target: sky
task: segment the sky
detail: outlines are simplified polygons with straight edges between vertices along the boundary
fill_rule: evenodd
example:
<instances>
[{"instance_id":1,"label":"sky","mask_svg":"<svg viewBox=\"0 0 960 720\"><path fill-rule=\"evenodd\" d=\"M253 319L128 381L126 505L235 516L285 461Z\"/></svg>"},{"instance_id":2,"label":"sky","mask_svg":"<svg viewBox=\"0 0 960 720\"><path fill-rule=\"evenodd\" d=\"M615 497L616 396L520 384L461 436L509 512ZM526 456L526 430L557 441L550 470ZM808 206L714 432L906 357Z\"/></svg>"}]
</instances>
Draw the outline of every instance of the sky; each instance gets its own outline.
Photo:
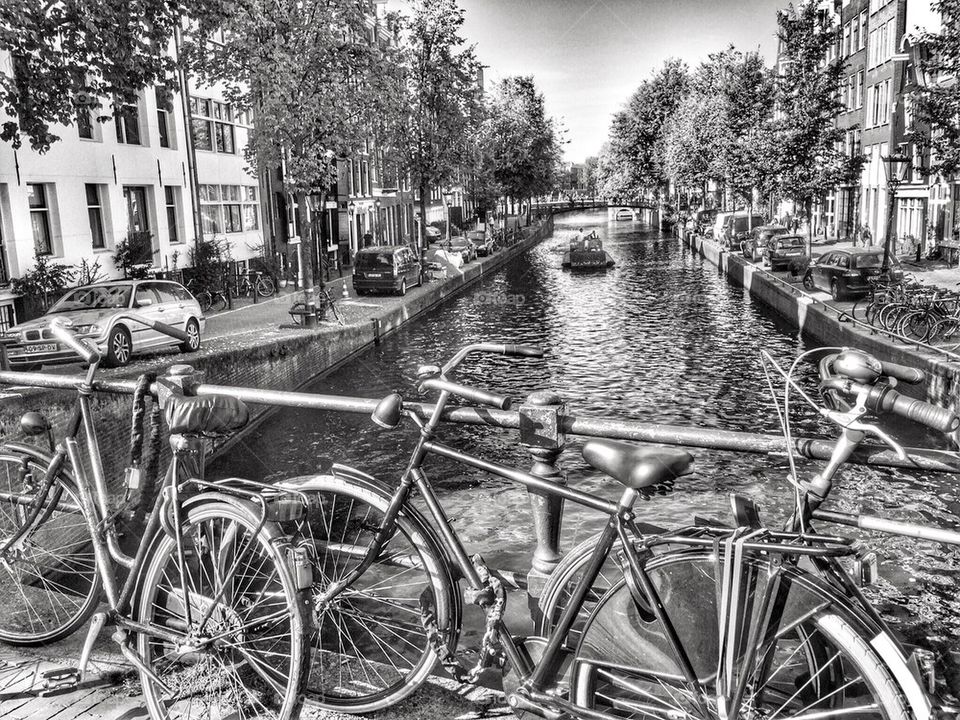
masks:
<instances>
[{"instance_id":1,"label":"sky","mask_svg":"<svg viewBox=\"0 0 960 720\"><path fill-rule=\"evenodd\" d=\"M458 0L466 15L464 34L486 66L486 85L504 76L532 74L546 99L548 112L566 127L565 159L581 163L587 156L596 155L605 139L612 114L621 108L641 82L668 57L679 57L692 66L731 44L744 51L759 50L771 63L776 49L776 10L790 4L787 0L554 0Z\"/></svg>"}]
</instances>

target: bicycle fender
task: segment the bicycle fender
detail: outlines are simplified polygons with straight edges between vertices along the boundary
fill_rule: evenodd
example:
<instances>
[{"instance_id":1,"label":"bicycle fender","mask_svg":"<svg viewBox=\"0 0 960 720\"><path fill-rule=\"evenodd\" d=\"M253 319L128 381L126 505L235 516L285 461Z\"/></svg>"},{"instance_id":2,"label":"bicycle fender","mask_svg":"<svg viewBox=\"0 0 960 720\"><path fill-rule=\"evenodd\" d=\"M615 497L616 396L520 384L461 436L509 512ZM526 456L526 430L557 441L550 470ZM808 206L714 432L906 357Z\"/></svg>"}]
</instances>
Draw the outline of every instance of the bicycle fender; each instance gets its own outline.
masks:
<instances>
[{"instance_id":1,"label":"bicycle fender","mask_svg":"<svg viewBox=\"0 0 960 720\"><path fill-rule=\"evenodd\" d=\"M35 460L40 464L47 466L52 462L53 458L52 454L33 445L26 443L12 441L4 443L0 447L0 451L7 448L11 453L26 455ZM76 488L76 484L69 469L67 467L70 461L66 461L59 472L66 483L69 483L72 488Z\"/></svg>"}]
</instances>

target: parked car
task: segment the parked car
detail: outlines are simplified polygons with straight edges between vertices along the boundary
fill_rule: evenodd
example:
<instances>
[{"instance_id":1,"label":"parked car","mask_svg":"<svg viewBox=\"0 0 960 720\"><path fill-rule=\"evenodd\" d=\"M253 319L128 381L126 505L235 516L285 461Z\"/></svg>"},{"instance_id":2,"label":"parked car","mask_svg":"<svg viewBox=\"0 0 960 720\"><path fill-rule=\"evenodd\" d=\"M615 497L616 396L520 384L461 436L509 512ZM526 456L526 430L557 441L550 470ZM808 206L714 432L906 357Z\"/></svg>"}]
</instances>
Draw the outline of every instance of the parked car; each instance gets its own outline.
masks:
<instances>
[{"instance_id":1,"label":"parked car","mask_svg":"<svg viewBox=\"0 0 960 720\"><path fill-rule=\"evenodd\" d=\"M750 237L753 228L764 225L766 220L760 215L749 215L744 212L736 212L728 216L724 221L719 238L729 248L740 249L740 243Z\"/></svg>"},{"instance_id":2,"label":"parked car","mask_svg":"<svg viewBox=\"0 0 960 720\"><path fill-rule=\"evenodd\" d=\"M124 366L129 363L133 354L170 345L178 345L183 352L193 352L199 349L205 321L200 305L187 289L175 282L154 280L123 280L83 286L68 291L41 317L16 325L6 332L4 337L13 340L6 351L13 369L37 368L41 366L77 362L80 356L57 341L50 327L52 319L58 318L73 329L80 338L95 345L103 357L105 365L112 367ZM170 325L187 333L189 340L184 342L124 317L130 313Z\"/></svg>"},{"instance_id":3,"label":"parked car","mask_svg":"<svg viewBox=\"0 0 960 720\"><path fill-rule=\"evenodd\" d=\"M462 255L464 263L468 263L477 258L477 253L475 245L468 239L463 236L455 236L447 243L443 243L444 247L451 252L458 252Z\"/></svg>"},{"instance_id":4,"label":"parked car","mask_svg":"<svg viewBox=\"0 0 960 720\"><path fill-rule=\"evenodd\" d=\"M793 259L805 256L806 237L796 234L781 234L769 238L763 251L764 263L770 266L771 270L786 269Z\"/></svg>"},{"instance_id":5,"label":"parked car","mask_svg":"<svg viewBox=\"0 0 960 720\"><path fill-rule=\"evenodd\" d=\"M477 255L485 257L489 255L493 252L493 248L494 242L492 237L488 237L485 230L479 230L475 231L469 231L466 236L469 241L474 244Z\"/></svg>"},{"instance_id":6,"label":"parked car","mask_svg":"<svg viewBox=\"0 0 960 720\"><path fill-rule=\"evenodd\" d=\"M432 225L427 225L424 230L426 240L428 244L440 241L443 236L442 230Z\"/></svg>"},{"instance_id":7,"label":"parked car","mask_svg":"<svg viewBox=\"0 0 960 720\"><path fill-rule=\"evenodd\" d=\"M372 291L381 291L392 292L404 295L409 287L418 286L422 283L421 266L415 254L406 246L375 246L359 250L355 258L352 281L354 289L359 296Z\"/></svg>"},{"instance_id":8,"label":"parked car","mask_svg":"<svg viewBox=\"0 0 960 720\"><path fill-rule=\"evenodd\" d=\"M789 229L783 226L775 225L763 225L753 229L751 236L741 242L741 248L745 257L752 261L759 261L763 258L765 250L770 240L776 236L789 234Z\"/></svg>"},{"instance_id":9,"label":"parked car","mask_svg":"<svg viewBox=\"0 0 960 720\"><path fill-rule=\"evenodd\" d=\"M712 229L708 231L707 235L712 237L719 242L722 242L724 238L724 232L726 225L728 219L735 214L732 212L717 212L714 218Z\"/></svg>"},{"instance_id":10,"label":"parked car","mask_svg":"<svg viewBox=\"0 0 960 720\"><path fill-rule=\"evenodd\" d=\"M699 235L707 234L707 232L714 222L718 211L714 208L709 209L704 209L697 212L694 218L694 232Z\"/></svg>"},{"instance_id":11,"label":"parked car","mask_svg":"<svg viewBox=\"0 0 960 720\"><path fill-rule=\"evenodd\" d=\"M875 248L851 248L853 249L836 250L825 253L809 266L804 276L803 285L808 290L819 289L829 291L835 301L850 296L866 294L870 289L869 279L882 276L883 250ZM902 280L903 271L896 257L889 255L888 278L892 280Z\"/></svg>"}]
</instances>

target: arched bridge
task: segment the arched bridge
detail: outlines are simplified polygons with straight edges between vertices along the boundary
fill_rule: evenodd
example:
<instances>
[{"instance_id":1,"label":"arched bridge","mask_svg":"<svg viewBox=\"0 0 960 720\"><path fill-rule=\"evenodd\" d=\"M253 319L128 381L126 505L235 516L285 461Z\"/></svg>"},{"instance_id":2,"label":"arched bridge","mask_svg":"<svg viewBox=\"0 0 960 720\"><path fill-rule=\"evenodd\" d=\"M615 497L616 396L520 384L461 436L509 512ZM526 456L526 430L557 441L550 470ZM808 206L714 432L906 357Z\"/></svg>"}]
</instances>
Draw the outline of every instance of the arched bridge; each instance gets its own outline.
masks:
<instances>
[{"instance_id":1,"label":"arched bridge","mask_svg":"<svg viewBox=\"0 0 960 720\"><path fill-rule=\"evenodd\" d=\"M648 222L657 224L663 213L660 205L657 201L638 200L623 202L618 202L599 200L581 200L577 201L565 200L545 203L537 203L534 208L554 214L568 212L606 209L610 220L628 220Z\"/></svg>"}]
</instances>

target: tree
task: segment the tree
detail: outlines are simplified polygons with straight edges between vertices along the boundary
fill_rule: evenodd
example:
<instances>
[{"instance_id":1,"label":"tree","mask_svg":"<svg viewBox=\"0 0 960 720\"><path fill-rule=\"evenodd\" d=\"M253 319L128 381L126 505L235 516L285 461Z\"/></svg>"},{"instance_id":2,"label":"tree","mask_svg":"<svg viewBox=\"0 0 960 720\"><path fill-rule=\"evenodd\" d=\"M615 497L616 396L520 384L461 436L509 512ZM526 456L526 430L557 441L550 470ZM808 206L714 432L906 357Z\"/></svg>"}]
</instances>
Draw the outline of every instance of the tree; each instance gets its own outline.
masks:
<instances>
[{"instance_id":1,"label":"tree","mask_svg":"<svg viewBox=\"0 0 960 720\"><path fill-rule=\"evenodd\" d=\"M928 173L950 176L960 171L960 86L955 82L933 83L914 92L912 96L916 119L929 127L929 133L915 137L929 153L930 161ZM944 18L943 26L938 33L922 32L916 41L924 51L920 70L931 77L956 78L960 72L960 24L948 18L960 18L960 0L935 0L930 7Z\"/></svg>"},{"instance_id":2,"label":"tree","mask_svg":"<svg viewBox=\"0 0 960 720\"><path fill-rule=\"evenodd\" d=\"M649 79L644 81L630 99L625 108L614 115L609 135L608 174L608 185L616 186L622 197L636 197L648 190L658 193L667 180L665 169L665 141L667 121L673 116L686 91L690 79L687 67L681 60L670 59Z\"/></svg>"},{"instance_id":3,"label":"tree","mask_svg":"<svg viewBox=\"0 0 960 720\"><path fill-rule=\"evenodd\" d=\"M137 102L137 93L146 86L160 83L175 89L175 59L167 52L175 33L187 15L188 4L178 0L140 0L134 4L126 0L58 0L54 3L35 0L5 0L0 6L0 49L10 52L11 66L8 73L0 71L0 107L9 116L0 129L0 139L19 148L25 135L34 151L44 152L60 138L50 129L53 124L71 125L77 121L78 108L91 107L104 120L111 114L102 106L103 99L108 99L113 111L118 112ZM206 22L205 16L219 16L219 2L203 2L188 5L192 20Z\"/></svg>"},{"instance_id":4,"label":"tree","mask_svg":"<svg viewBox=\"0 0 960 720\"><path fill-rule=\"evenodd\" d=\"M561 155L561 139L554 120L547 115L544 98L531 76L513 76L499 81L488 99L486 115L480 134L487 171L502 195L527 200L551 191L559 174Z\"/></svg>"},{"instance_id":5,"label":"tree","mask_svg":"<svg viewBox=\"0 0 960 720\"><path fill-rule=\"evenodd\" d=\"M779 155L778 184L782 193L803 207L808 226L807 256L812 252L812 209L814 202L821 202L827 193L842 183L854 182L860 175L864 158L847 156L841 148L844 131L836 127L834 120L842 110L839 88L844 69L843 61L838 58L826 63L827 51L836 43L838 31L830 15L819 10L816 2L806 2L795 8L777 12L778 36L781 42L781 65L786 68L778 83L777 98L781 116L774 131Z\"/></svg>"},{"instance_id":6,"label":"tree","mask_svg":"<svg viewBox=\"0 0 960 720\"><path fill-rule=\"evenodd\" d=\"M421 223L418 240L421 256L426 246L425 229L426 205L430 187L447 188L461 177L461 171L467 167L468 184L474 193L479 192L479 183L472 178L471 166L477 165L476 131L482 116L482 89L479 85L479 64L471 47L461 48L464 41L460 34L465 17L455 0L412 0L410 17L405 22L401 49L402 87L391 136L400 171L410 176L411 183L419 189Z\"/></svg>"},{"instance_id":7,"label":"tree","mask_svg":"<svg viewBox=\"0 0 960 720\"><path fill-rule=\"evenodd\" d=\"M295 199L300 229L305 301L308 312L316 309L313 267L313 226L307 210L307 196L317 196L321 207L336 176L338 159L349 156L380 132L395 103L397 76L392 40L383 23L372 16L369 4L354 0L247 0L236 4L216 23L199 24L184 48L188 65L207 81L224 83L226 95L237 111L255 109L254 124L245 153L252 166L263 171L283 166L283 190ZM214 31L222 31L222 42L209 42ZM326 251L319 253L321 274L325 268ZM306 316L312 325L313 314Z\"/></svg>"}]
</instances>

